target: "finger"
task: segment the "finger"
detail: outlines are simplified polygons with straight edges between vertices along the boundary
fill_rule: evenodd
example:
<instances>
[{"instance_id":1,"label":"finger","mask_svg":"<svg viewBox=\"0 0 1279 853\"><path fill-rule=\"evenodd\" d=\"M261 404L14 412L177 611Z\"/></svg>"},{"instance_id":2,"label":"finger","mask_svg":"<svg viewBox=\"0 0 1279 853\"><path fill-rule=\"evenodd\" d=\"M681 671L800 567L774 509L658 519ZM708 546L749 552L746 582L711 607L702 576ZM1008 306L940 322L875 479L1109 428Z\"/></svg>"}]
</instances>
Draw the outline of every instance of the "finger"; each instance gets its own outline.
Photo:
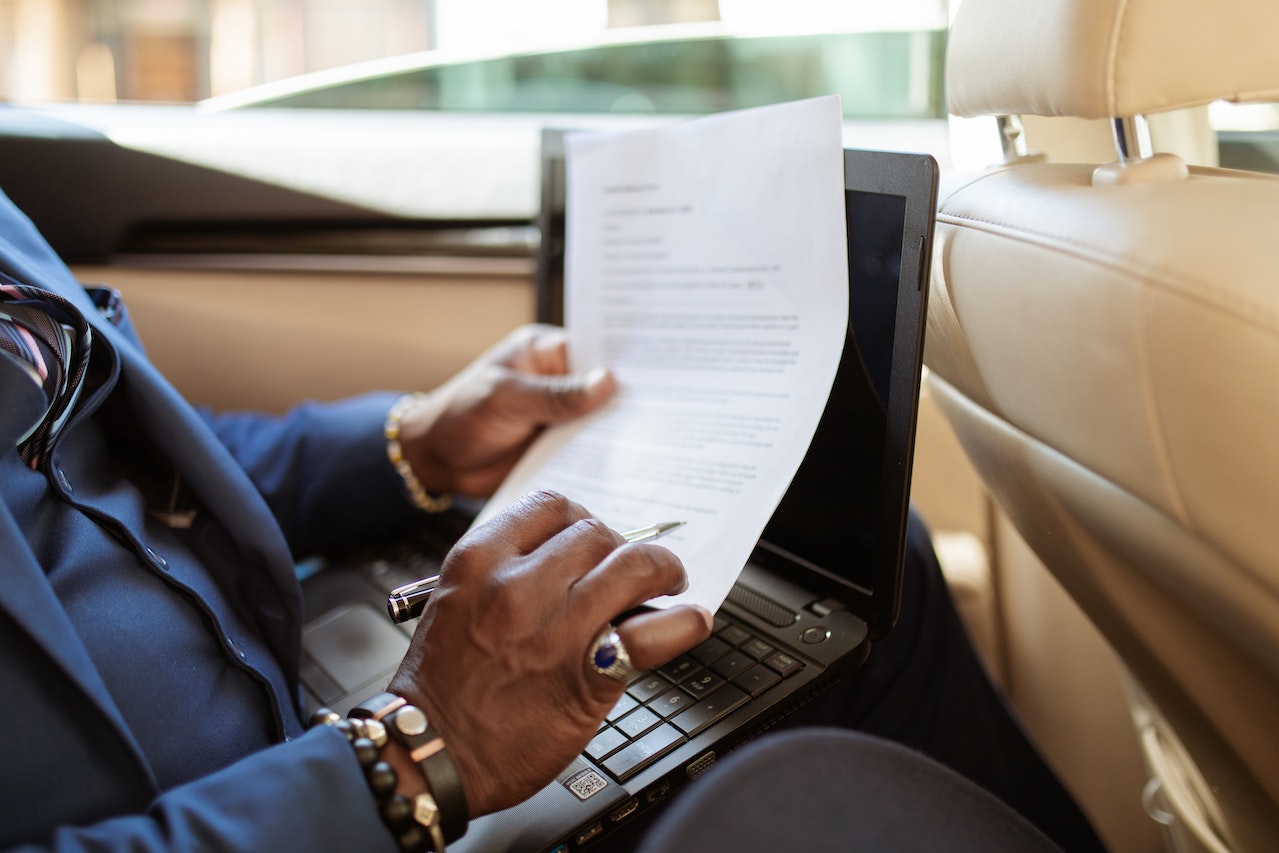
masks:
<instances>
[{"instance_id":1,"label":"finger","mask_svg":"<svg viewBox=\"0 0 1279 853\"><path fill-rule=\"evenodd\" d=\"M711 633L713 621L711 614L702 607L694 605L679 605L668 609L649 611L631 618L619 625L616 630L635 668L642 671L656 668L707 639Z\"/></svg>"},{"instance_id":2,"label":"finger","mask_svg":"<svg viewBox=\"0 0 1279 853\"><path fill-rule=\"evenodd\" d=\"M521 421L546 425L560 423L579 417L599 407L615 392L616 384L613 374L603 368L595 368L584 373L567 375L541 375L511 370L498 383L494 390L495 404Z\"/></svg>"},{"instance_id":3,"label":"finger","mask_svg":"<svg viewBox=\"0 0 1279 853\"><path fill-rule=\"evenodd\" d=\"M564 374L568 371L567 334L563 328L544 324L533 324L519 328L499 344L492 353L491 362L517 370L544 375Z\"/></svg>"},{"instance_id":4,"label":"finger","mask_svg":"<svg viewBox=\"0 0 1279 853\"><path fill-rule=\"evenodd\" d=\"M543 375L567 374L569 367L567 337L563 329L552 327L537 327L530 342L526 353L529 360L527 367L531 372Z\"/></svg>"},{"instance_id":5,"label":"finger","mask_svg":"<svg viewBox=\"0 0 1279 853\"><path fill-rule=\"evenodd\" d=\"M661 546L648 544L629 544L616 549L579 580L570 590L570 612L580 613L584 624L601 624L651 599L681 592L687 588L687 576L680 560L674 553Z\"/></svg>"},{"instance_id":6,"label":"finger","mask_svg":"<svg viewBox=\"0 0 1279 853\"><path fill-rule=\"evenodd\" d=\"M556 492L541 490L524 495L467 535L476 537L477 541L467 543L472 547L488 548L500 553L519 555L531 554L558 534L580 521L591 517L584 507Z\"/></svg>"},{"instance_id":7,"label":"finger","mask_svg":"<svg viewBox=\"0 0 1279 853\"><path fill-rule=\"evenodd\" d=\"M589 517L579 520L565 528L541 545L533 555L535 562L529 564L546 583L553 583L560 588L570 588L604 561L620 546L625 545L625 540L597 518Z\"/></svg>"}]
</instances>

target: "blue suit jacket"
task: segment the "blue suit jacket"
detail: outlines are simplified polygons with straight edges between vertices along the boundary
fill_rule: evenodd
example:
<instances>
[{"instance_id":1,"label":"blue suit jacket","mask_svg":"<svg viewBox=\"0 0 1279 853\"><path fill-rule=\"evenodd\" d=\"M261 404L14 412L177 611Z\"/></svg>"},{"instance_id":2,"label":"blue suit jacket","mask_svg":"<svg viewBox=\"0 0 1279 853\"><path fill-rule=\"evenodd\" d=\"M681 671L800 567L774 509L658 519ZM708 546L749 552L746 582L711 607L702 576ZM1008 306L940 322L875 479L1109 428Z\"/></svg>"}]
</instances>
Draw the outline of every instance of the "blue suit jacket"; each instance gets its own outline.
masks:
<instances>
[{"instance_id":1,"label":"blue suit jacket","mask_svg":"<svg viewBox=\"0 0 1279 853\"><path fill-rule=\"evenodd\" d=\"M352 851L396 849L377 815L360 770L345 739L327 727L254 754L206 778L164 792L68 618L11 509L8 483L0 481L0 788L0 847L145 850L175 849ZM107 322L29 221L0 192L0 269L18 280L50 289L73 301L118 352L132 414L149 439L177 466L183 479L239 547L239 558L207 569L222 576L252 578L254 614L295 695L301 604L291 554L315 545L321 532L342 536L366 534L412 514L385 455L380 424L392 397L378 394L335 406L303 406L285 418L204 416L188 405L149 363L127 322ZM0 359L0 453L11 454L38 401L34 385L7 359ZM174 720L171 724L197 741L199 720Z\"/></svg>"}]
</instances>

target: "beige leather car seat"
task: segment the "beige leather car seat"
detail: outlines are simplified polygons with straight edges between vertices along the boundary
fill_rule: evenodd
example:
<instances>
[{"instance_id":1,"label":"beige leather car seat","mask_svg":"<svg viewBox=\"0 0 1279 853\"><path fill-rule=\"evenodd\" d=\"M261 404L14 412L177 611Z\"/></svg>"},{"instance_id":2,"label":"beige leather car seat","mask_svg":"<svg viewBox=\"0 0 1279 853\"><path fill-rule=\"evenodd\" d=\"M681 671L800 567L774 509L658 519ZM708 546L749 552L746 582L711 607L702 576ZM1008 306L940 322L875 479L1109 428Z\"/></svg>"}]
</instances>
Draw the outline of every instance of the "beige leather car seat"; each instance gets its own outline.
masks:
<instances>
[{"instance_id":1,"label":"beige leather car seat","mask_svg":"<svg viewBox=\"0 0 1279 853\"><path fill-rule=\"evenodd\" d=\"M1279 179L1257 174L1188 166L1176 156L1149 152L1144 116L1224 100L1279 100L1279 3L1274 0L963 0L953 21L947 71L951 112L963 116L1021 115L1112 119L1118 160L1104 165L1056 164L1014 153L1003 166L943 181L926 352L931 389L989 489L1017 529L1107 638L1131 675L1133 713L1152 775L1150 810L1169 824L1173 849L1279 850L1279 336Z\"/></svg>"}]
</instances>

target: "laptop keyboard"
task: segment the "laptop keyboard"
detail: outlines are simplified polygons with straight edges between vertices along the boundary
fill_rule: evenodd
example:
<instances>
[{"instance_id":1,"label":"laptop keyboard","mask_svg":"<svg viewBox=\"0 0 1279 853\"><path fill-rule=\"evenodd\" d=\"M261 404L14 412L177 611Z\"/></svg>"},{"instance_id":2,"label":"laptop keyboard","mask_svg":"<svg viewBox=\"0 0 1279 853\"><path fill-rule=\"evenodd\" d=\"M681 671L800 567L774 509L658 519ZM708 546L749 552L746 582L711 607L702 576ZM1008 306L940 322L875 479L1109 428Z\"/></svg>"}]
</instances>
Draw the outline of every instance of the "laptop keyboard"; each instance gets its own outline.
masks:
<instances>
[{"instance_id":1,"label":"laptop keyboard","mask_svg":"<svg viewBox=\"0 0 1279 853\"><path fill-rule=\"evenodd\" d=\"M646 672L630 684L584 752L618 781L625 781L671 750L803 668L803 663L722 615L717 615L713 635L705 642L654 671Z\"/></svg>"},{"instance_id":2,"label":"laptop keyboard","mask_svg":"<svg viewBox=\"0 0 1279 853\"><path fill-rule=\"evenodd\" d=\"M695 648L655 670L640 675L613 708L583 753L619 781L627 780L670 751L803 668L800 661L722 613L716 616L712 636ZM371 586L388 593L395 587L437 571L442 556L465 531L470 519L465 512L450 512L437 517L432 525L415 525L404 535L362 545L331 557L333 563L352 567ZM416 621L393 627L388 619L381 627L410 636ZM321 704L334 702L321 694L327 691L308 685ZM346 680L334 679L333 693L347 692ZM320 663L305 669L320 671Z\"/></svg>"}]
</instances>

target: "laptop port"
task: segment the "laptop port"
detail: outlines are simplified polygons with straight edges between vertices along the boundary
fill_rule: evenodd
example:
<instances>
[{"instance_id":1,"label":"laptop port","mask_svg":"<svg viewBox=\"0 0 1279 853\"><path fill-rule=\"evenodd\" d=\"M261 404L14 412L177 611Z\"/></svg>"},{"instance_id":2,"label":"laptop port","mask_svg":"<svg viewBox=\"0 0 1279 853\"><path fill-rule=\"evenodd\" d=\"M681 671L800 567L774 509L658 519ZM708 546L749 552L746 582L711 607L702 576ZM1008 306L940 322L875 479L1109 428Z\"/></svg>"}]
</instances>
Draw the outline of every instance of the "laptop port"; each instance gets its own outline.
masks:
<instances>
[{"instance_id":1,"label":"laptop port","mask_svg":"<svg viewBox=\"0 0 1279 853\"><path fill-rule=\"evenodd\" d=\"M576 846L580 847L600 835L603 831L604 827L602 822L598 821L579 832L575 839Z\"/></svg>"},{"instance_id":2,"label":"laptop port","mask_svg":"<svg viewBox=\"0 0 1279 853\"><path fill-rule=\"evenodd\" d=\"M685 773L690 780L696 778L708 770L715 762L717 757L714 751L709 751L686 766Z\"/></svg>"},{"instance_id":3,"label":"laptop port","mask_svg":"<svg viewBox=\"0 0 1279 853\"><path fill-rule=\"evenodd\" d=\"M617 823L622 821L633 814L638 808L639 802L638 798L631 798L629 801L609 815L610 822Z\"/></svg>"},{"instance_id":4,"label":"laptop port","mask_svg":"<svg viewBox=\"0 0 1279 853\"><path fill-rule=\"evenodd\" d=\"M670 782L664 780L651 788L645 795L645 799L650 806L661 802L670 794L671 788Z\"/></svg>"}]
</instances>

